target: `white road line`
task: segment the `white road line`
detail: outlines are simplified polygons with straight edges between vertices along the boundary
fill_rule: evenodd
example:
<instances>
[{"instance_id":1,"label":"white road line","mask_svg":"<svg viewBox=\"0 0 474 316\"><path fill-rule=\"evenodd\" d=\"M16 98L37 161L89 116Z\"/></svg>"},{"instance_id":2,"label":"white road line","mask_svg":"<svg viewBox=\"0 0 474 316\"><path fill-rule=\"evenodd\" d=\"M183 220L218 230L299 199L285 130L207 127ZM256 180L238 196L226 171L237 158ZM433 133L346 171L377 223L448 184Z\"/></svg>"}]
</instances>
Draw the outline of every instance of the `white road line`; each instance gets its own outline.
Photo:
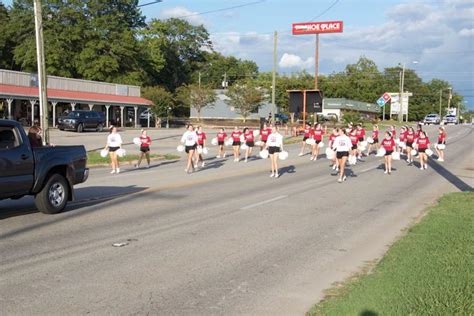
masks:
<instances>
[{"instance_id":1,"label":"white road line","mask_svg":"<svg viewBox=\"0 0 474 316\"><path fill-rule=\"evenodd\" d=\"M241 208L241 210L245 210L249 209L266 204L280 200L288 197L288 195L283 195L267 200L252 204L246 206Z\"/></svg>"}]
</instances>

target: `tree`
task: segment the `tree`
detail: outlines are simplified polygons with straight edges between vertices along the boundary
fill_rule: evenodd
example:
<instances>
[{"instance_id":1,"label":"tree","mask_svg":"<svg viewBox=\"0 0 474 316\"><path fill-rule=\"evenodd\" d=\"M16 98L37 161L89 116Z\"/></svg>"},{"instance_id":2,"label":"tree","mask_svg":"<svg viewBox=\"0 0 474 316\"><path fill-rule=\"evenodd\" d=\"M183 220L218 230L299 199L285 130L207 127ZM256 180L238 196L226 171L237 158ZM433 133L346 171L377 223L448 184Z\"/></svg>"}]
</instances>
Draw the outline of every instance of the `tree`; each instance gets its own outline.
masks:
<instances>
[{"instance_id":1,"label":"tree","mask_svg":"<svg viewBox=\"0 0 474 316\"><path fill-rule=\"evenodd\" d=\"M174 109L175 105L175 100L172 94L164 88L160 86L153 87L147 87L142 89L142 96L148 100L152 101L153 105L152 104L151 109L155 116L162 117L166 116Z\"/></svg>"},{"instance_id":2,"label":"tree","mask_svg":"<svg viewBox=\"0 0 474 316\"><path fill-rule=\"evenodd\" d=\"M251 113L257 112L261 104L264 100L264 90L253 81L248 80L233 84L225 93L230 100L228 101L230 105L234 107L238 113L242 116L244 124L246 121L247 117L249 117Z\"/></svg>"},{"instance_id":3,"label":"tree","mask_svg":"<svg viewBox=\"0 0 474 316\"><path fill-rule=\"evenodd\" d=\"M204 107L213 106L213 104L216 100L216 96L215 91L207 86L202 86L192 84L179 87L176 91L176 97L178 101L183 106L188 109L192 107L197 111L198 115L198 121L200 121L201 116L201 112Z\"/></svg>"},{"instance_id":4,"label":"tree","mask_svg":"<svg viewBox=\"0 0 474 316\"><path fill-rule=\"evenodd\" d=\"M13 55L14 39L11 35L11 29L9 28L10 20L10 13L1 2L0 5L0 21L3 21L0 24L0 68L7 69L11 69L13 62Z\"/></svg>"}]
</instances>

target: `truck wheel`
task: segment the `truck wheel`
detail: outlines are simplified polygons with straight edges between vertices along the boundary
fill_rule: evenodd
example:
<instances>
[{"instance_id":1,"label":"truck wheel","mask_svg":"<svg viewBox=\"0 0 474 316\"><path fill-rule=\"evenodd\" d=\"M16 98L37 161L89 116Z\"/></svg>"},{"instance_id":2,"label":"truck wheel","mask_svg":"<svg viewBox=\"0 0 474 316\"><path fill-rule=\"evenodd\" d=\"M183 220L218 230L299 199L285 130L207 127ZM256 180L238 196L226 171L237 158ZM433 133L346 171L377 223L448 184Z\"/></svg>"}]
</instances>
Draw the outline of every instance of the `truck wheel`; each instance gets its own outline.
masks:
<instances>
[{"instance_id":1,"label":"truck wheel","mask_svg":"<svg viewBox=\"0 0 474 316\"><path fill-rule=\"evenodd\" d=\"M79 124L77 127L77 131L78 133L82 133L84 129L82 124Z\"/></svg>"},{"instance_id":2,"label":"truck wheel","mask_svg":"<svg viewBox=\"0 0 474 316\"><path fill-rule=\"evenodd\" d=\"M103 125L101 124L100 123L97 127L96 131L98 132L102 132L103 130Z\"/></svg>"},{"instance_id":3,"label":"truck wheel","mask_svg":"<svg viewBox=\"0 0 474 316\"><path fill-rule=\"evenodd\" d=\"M66 180L63 176L58 174L53 174L47 181L45 185L40 192L36 195L35 199L35 203L39 211L46 214L55 214L61 212L66 206L67 202L69 198L69 194L68 185Z\"/></svg>"}]
</instances>

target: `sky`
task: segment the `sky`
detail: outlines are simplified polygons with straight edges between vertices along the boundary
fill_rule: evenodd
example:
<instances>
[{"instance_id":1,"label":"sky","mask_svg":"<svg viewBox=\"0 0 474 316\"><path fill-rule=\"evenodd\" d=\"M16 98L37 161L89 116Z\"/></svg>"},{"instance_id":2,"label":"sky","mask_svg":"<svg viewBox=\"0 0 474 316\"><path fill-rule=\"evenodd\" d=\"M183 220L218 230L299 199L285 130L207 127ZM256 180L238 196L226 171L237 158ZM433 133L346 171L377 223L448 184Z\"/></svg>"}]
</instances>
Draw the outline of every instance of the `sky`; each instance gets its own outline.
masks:
<instances>
[{"instance_id":1,"label":"sky","mask_svg":"<svg viewBox=\"0 0 474 316\"><path fill-rule=\"evenodd\" d=\"M320 35L320 73L327 74L343 70L347 64L356 62L362 55L375 61L380 69L405 64L407 68L414 69L426 81L436 77L451 82L454 91L464 96L467 108L474 109L474 0L308 0L163 0L162 2L142 7L142 11L148 20L175 17L183 18L196 25L203 24L209 32L214 45L214 49L222 54L255 61L261 71L271 71L273 62L273 32L278 31L278 72L290 74L304 70L314 74L314 63L315 39L313 35L295 36L291 34L291 24L297 22L344 21L344 33ZM140 0L140 4L147 4L155 0ZM10 4L12 0L6 0L6 5Z\"/></svg>"}]
</instances>

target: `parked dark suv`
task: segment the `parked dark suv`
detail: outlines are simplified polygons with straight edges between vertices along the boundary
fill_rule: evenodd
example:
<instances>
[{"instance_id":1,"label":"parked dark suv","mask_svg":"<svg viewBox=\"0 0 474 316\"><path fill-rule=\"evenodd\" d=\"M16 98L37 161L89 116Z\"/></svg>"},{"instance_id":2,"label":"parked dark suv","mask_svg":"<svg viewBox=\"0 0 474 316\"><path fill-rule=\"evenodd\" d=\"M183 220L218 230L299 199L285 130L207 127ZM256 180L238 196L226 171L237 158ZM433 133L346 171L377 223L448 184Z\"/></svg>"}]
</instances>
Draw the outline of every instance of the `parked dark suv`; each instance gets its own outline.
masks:
<instances>
[{"instance_id":1,"label":"parked dark suv","mask_svg":"<svg viewBox=\"0 0 474 316\"><path fill-rule=\"evenodd\" d=\"M97 112L94 111L79 110L70 112L67 116L60 117L58 120L58 128L61 130L73 130L78 132L82 132L86 130L93 130L99 132L103 130L105 124L105 120L104 116Z\"/></svg>"}]
</instances>

